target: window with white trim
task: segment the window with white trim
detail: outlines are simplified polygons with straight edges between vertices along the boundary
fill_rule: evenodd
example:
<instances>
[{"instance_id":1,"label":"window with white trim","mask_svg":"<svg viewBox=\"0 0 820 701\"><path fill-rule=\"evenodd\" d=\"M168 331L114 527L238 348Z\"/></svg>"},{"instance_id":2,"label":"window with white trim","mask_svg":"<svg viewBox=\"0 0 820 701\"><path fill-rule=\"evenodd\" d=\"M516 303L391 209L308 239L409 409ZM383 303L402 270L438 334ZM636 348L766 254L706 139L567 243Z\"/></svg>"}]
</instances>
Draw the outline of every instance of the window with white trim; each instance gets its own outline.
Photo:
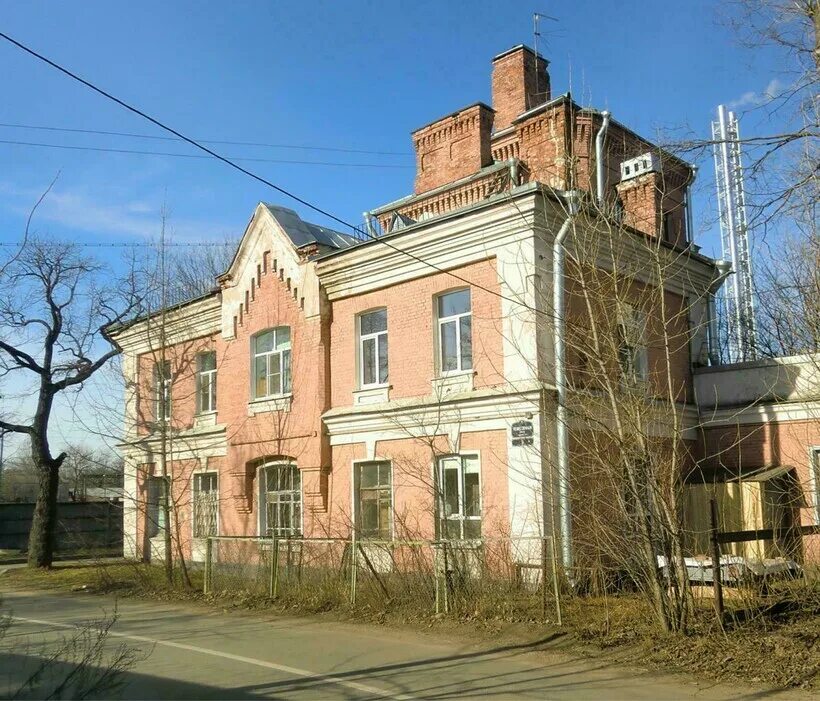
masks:
<instances>
[{"instance_id":1,"label":"window with white trim","mask_svg":"<svg viewBox=\"0 0 820 701\"><path fill-rule=\"evenodd\" d=\"M358 315L359 329L359 350L360 386L365 387L377 385L385 385L388 381L388 352L387 309L380 309Z\"/></svg>"},{"instance_id":2,"label":"window with white trim","mask_svg":"<svg viewBox=\"0 0 820 701\"><path fill-rule=\"evenodd\" d=\"M618 361L621 379L628 384L634 384L648 380L649 373L648 360L648 353L645 338L647 320L645 312L620 302L619 306L617 331L618 337Z\"/></svg>"},{"instance_id":3,"label":"window with white trim","mask_svg":"<svg viewBox=\"0 0 820 701\"><path fill-rule=\"evenodd\" d=\"M147 495L146 502L146 534L148 538L153 538L158 536L165 530L165 511L164 506L165 494L167 487L167 479L160 476L148 476L146 484Z\"/></svg>"},{"instance_id":4,"label":"window with white trim","mask_svg":"<svg viewBox=\"0 0 820 701\"><path fill-rule=\"evenodd\" d=\"M477 455L453 455L440 458L438 462L439 472L440 510L440 534L442 538L460 540L476 539L481 537L481 493L479 460Z\"/></svg>"},{"instance_id":5,"label":"window with white trim","mask_svg":"<svg viewBox=\"0 0 820 701\"><path fill-rule=\"evenodd\" d=\"M471 299L469 289L463 289L443 294L438 296L436 302L438 332L439 366L440 372L444 373L464 371L472 369Z\"/></svg>"},{"instance_id":6,"label":"window with white trim","mask_svg":"<svg viewBox=\"0 0 820 701\"><path fill-rule=\"evenodd\" d=\"M166 361L168 360L154 363L153 377L154 385L155 409L155 420L159 423L164 423L169 421L171 416L171 388L172 382L170 361Z\"/></svg>"},{"instance_id":7,"label":"window with white trim","mask_svg":"<svg viewBox=\"0 0 820 701\"><path fill-rule=\"evenodd\" d=\"M218 517L218 476L216 472L194 473L193 480L193 538L204 538L218 535L217 529Z\"/></svg>"},{"instance_id":8,"label":"window with white trim","mask_svg":"<svg viewBox=\"0 0 820 701\"><path fill-rule=\"evenodd\" d=\"M283 395L291 392L291 346L290 327L283 326L263 331L253 337L251 343L253 375L253 382L252 393L254 398L258 399Z\"/></svg>"},{"instance_id":9,"label":"window with white trim","mask_svg":"<svg viewBox=\"0 0 820 701\"><path fill-rule=\"evenodd\" d=\"M369 538L379 540L390 540L392 536L392 475L391 463L386 461L358 463L356 467L356 484L358 527L360 535L364 538Z\"/></svg>"},{"instance_id":10,"label":"window with white trim","mask_svg":"<svg viewBox=\"0 0 820 701\"><path fill-rule=\"evenodd\" d=\"M216 353L212 351L201 353L197 355L197 409L198 413L204 413L216 411Z\"/></svg>"},{"instance_id":11,"label":"window with white trim","mask_svg":"<svg viewBox=\"0 0 820 701\"><path fill-rule=\"evenodd\" d=\"M301 536L302 528L302 509L301 476L297 466L289 463L264 465L260 470L260 535L284 538L296 538Z\"/></svg>"}]
</instances>

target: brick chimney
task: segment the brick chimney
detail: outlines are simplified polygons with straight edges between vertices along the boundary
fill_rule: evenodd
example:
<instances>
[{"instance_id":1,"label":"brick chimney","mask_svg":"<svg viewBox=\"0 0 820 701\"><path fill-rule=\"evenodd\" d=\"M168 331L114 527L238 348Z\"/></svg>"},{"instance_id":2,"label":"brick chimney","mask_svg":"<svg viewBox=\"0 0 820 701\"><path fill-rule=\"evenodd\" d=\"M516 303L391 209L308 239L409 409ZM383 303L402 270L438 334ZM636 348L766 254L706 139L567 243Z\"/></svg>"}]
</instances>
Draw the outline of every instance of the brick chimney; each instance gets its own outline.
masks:
<instances>
[{"instance_id":1,"label":"brick chimney","mask_svg":"<svg viewBox=\"0 0 820 701\"><path fill-rule=\"evenodd\" d=\"M420 193L450 183L479 171L483 167L493 163L490 140L493 121L493 109L482 103L477 103L440 119L413 132L412 137L416 151L417 161L415 192Z\"/></svg>"},{"instance_id":2,"label":"brick chimney","mask_svg":"<svg viewBox=\"0 0 820 701\"><path fill-rule=\"evenodd\" d=\"M550 100L550 79L547 70L548 62L526 46L519 45L494 57L492 73L492 103L495 110L494 131L498 132L510 126L515 117L532 108Z\"/></svg>"}]
</instances>

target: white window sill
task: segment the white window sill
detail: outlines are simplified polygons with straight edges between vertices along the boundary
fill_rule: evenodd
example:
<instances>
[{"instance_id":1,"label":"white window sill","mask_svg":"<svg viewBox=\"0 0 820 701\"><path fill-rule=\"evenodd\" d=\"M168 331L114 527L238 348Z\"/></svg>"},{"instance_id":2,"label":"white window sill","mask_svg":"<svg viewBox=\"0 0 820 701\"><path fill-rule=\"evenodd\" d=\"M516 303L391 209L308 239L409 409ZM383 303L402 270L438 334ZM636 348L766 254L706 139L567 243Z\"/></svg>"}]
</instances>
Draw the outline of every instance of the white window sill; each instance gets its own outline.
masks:
<instances>
[{"instance_id":1,"label":"white window sill","mask_svg":"<svg viewBox=\"0 0 820 701\"><path fill-rule=\"evenodd\" d=\"M248 404L248 416L252 416L256 414L275 411L290 411L292 402L292 394L280 395L251 400Z\"/></svg>"},{"instance_id":2,"label":"white window sill","mask_svg":"<svg viewBox=\"0 0 820 701\"><path fill-rule=\"evenodd\" d=\"M388 383L383 385L372 385L364 387L358 390L353 390L353 405L359 405L375 404L389 401L389 391L391 387Z\"/></svg>"},{"instance_id":3,"label":"white window sill","mask_svg":"<svg viewBox=\"0 0 820 701\"><path fill-rule=\"evenodd\" d=\"M434 395L438 397L443 397L449 394L473 391L474 387L475 370L471 370L451 372L432 379L431 383Z\"/></svg>"},{"instance_id":4,"label":"white window sill","mask_svg":"<svg viewBox=\"0 0 820 701\"><path fill-rule=\"evenodd\" d=\"M194 416L194 427L216 426L216 419L217 411L200 412Z\"/></svg>"}]
</instances>

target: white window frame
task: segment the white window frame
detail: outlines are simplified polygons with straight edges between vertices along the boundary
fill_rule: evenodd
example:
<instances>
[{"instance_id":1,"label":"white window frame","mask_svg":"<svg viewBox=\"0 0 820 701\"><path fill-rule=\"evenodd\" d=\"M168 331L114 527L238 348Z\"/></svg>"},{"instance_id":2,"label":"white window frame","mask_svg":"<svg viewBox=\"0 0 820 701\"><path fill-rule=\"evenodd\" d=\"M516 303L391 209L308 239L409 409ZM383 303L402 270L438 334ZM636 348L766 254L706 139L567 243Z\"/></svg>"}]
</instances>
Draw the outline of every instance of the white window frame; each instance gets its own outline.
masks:
<instances>
[{"instance_id":1,"label":"white window frame","mask_svg":"<svg viewBox=\"0 0 820 701\"><path fill-rule=\"evenodd\" d=\"M154 539L163 536L166 525L165 523L164 496L168 483L167 479L157 475L148 475L146 479L145 488L146 492L145 527L147 532L152 533L147 538ZM153 507L156 503L156 520L152 518Z\"/></svg>"},{"instance_id":2,"label":"white window frame","mask_svg":"<svg viewBox=\"0 0 820 701\"><path fill-rule=\"evenodd\" d=\"M646 333L647 317L645 312L625 303L619 303L617 326L618 337L617 342L618 364L621 380L627 384L639 384L646 383L649 379L649 372L648 351L646 343Z\"/></svg>"},{"instance_id":3,"label":"white window frame","mask_svg":"<svg viewBox=\"0 0 820 701\"><path fill-rule=\"evenodd\" d=\"M216 355L216 351L206 351L197 354L197 413L200 414L212 413L216 411L216 382L217 378ZM212 355L214 359L214 368L209 370L201 371L201 363L202 357ZM208 407L202 406L202 391L203 383L207 383Z\"/></svg>"},{"instance_id":4,"label":"white window frame","mask_svg":"<svg viewBox=\"0 0 820 701\"><path fill-rule=\"evenodd\" d=\"M292 389L292 345L293 341L290 326L279 326L261 330L251 337L251 400L262 400L277 397L288 396ZM257 395L256 378L256 360L261 357L266 357L266 395ZM268 332L273 332L272 350L268 351L257 352L256 347L257 338ZM279 357L279 385L276 391L271 392L270 379L276 374L271 372L271 359L274 355ZM278 333L287 328L289 340L286 347L277 349L277 341ZM287 374L285 370L285 358L287 354Z\"/></svg>"},{"instance_id":5,"label":"white window frame","mask_svg":"<svg viewBox=\"0 0 820 701\"><path fill-rule=\"evenodd\" d=\"M820 526L820 445L814 445L809 447L809 482L812 495L812 502L815 524Z\"/></svg>"},{"instance_id":6,"label":"white window frame","mask_svg":"<svg viewBox=\"0 0 820 701\"><path fill-rule=\"evenodd\" d=\"M171 364L169 360L155 361L153 372L155 412L155 421L158 423L169 423L172 415L172 381Z\"/></svg>"},{"instance_id":7,"label":"white window frame","mask_svg":"<svg viewBox=\"0 0 820 701\"><path fill-rule=\"evenodd\" d=\"M472 372L474 367L472 336L472 293L470 288L459 288L450 290L437 294L434 299L434 307L437 324L437 366L441 376L451 375ZM461 292L467 292L469 296L469 311L444 317L440 316L440 303L443 298L451 294ZM445 370L444 356L443 327L450 322L455 323L456 335L456 352L457 368ZM470 317L470 367L463 367L462 358L462 334L461 319Z\"/></svg>"},{"instance_id":8,"label":"white window frame","mask_svg":"<svg viewBox=\"0 0 820 701\"><path fill-rule=\"evenodd\" d=\"M382 343L387 344L387 353L389 353L388 330L374 332L366 334L362 332L362 322L364 317L375 312L384 311L387 324L387 308L381 307L360 313L357 317L357 330L359 338L358 347L359 382L359 388L388 387L389 377L389 354L387 360L387 377L382 381L379 376L380 367L379 362L380 350ZM374 345L375 381L368 383L365 378L365 343L372 340Z\"/></svg>"},{"instance_id":9,"label":"white window frame","mask_svg":"<svg viewBox=\"0 0 820 701\"><path fill-rule=\"evenodd\" d=\"M466 453L452 454L438 457L436 466L437 472L438 495L439 537L443 540L453 540L447 536L445 522L459 522L459 538L454 540L481 540L481 535L477 538L465 538L465 521L478 521L480 534L483 528L482 522L484 517L482 479L480 454L476 452L464 452ZM445 483L445 469L447 462L458 461L459 465L458 494L458 514L445 515L446 502ZM465 475L473 473L478 475L478 491L479 495L478 516L466 516L465 511ZM474 461L475 469L467 470L467 461Z\"/></svg>"},{"instance_id":10,"label":"white window frame","mask_svg":"<svg viewBox=\"0 0 820 701\"><path fill-rule=\"evenodd\" d=\"M302 480L302 476L297 465L286 460L273 460L260 465L257 472L258 488L258 533L260 537L271 537L273 534L267 523L268 503L268 494L288 494L292 497L297 496L295 500L291 498L287 503L298 504L299 510L298 523L294 523L292 507L291 505L291 524L287 527L279 527L276 538L292 538L297 539L302 538L304 531L304 518ZM268 491L267 470L282 468L293 470L300 480L298 489Z\"/></svg>"},{"instance_id":11,"label":"white window frame","mask_svg":"<svg viewBox=\"0 0 820 701\"><path fill-rule=\"evenodd\" d=\"M355 527L358 536L365 540L379 540L370 536L363 535L361 528L361 472L364 467L375 464L384 465L388 466L390 478L389 491L390 504L389 507L389 532L388 539L393 540L395 531L394 514L394 474L392 461L383 459L375 459L371 460L362 460L353 462L353 472L354 476L353 485L353 505L355 517ZM387 491L385 487L367 488L368 489L382 489Z\"/></svg>"},{"instance_id":12,"label":"white window frame","mask_svg":"<svg viewBox=\"0 0 820 701\"><path fill-rule=\"evenodd\" d=\"M191 478L191 498L192 539L204 539L210 536L219 536L219 477L218 472L211 470L203 470L205 471L194 472ZM203 535L198 534L197 527L199 516L198 512L199 500L198 496L202 493L200 486L202 479L207 477L214 479L214 489L206 491L215 493L214 518L214 530L213 534Z\"/></svg>"}]
</instances>

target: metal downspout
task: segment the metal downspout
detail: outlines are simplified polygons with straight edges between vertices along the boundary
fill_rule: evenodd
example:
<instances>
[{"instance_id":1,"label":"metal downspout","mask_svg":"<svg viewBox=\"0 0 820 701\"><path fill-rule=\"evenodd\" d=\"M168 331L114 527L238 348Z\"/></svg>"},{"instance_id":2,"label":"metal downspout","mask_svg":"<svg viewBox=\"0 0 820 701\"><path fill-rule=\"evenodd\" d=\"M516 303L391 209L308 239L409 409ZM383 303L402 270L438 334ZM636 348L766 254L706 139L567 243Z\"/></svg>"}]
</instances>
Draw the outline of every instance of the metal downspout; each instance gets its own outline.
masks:
<instances>
[{"instance_id":1,"label":"metal downspout","mask_svg":"<svg viewBox=\"0 0 820 701\"><path fill-rule=\"evenodd\" d=\"M720 351L718 343L718 324L715 300L715 296L728 276L734 272L731 263L725 260L718 260L714 262L718 272L718 276L711 284L707 293L708 335L709 362L711 366L720 365Z\"/></svg>"},{"instance_id":2,"label":"metal downspout","mask_svg":"<svg viewBox=\"0 0 820 701\"><path fill-rule=\"evenodd\" d=\"M564 272L565 252L563 244L574 218L578 211L578 193L572 190L567 197L568 213L553 242L553 344L555 368L554 374L557 393L556 428L556 444L562 561L565 573L568 577L573 565L572 528L572 516L570 502L569 467L569 453L566 396L567 392L564 337L565 333L564 303L565 277Z\"/></svg>"},{"instance_id":3,"label":"metal downspout","mask_svg":"<svg viewBox=\"0 0 820 701\"><path fill-rule=\"evenodd\" d=\"M686 223L687 243L693 243L693 215L692 192L692 186L693 186L697 176L697 166L691 165L691 171L692 175L687 185L685 197Z\"/></svg>"},{"instance_id":4,"label":"metal downspout","mask_svg":"<svg viewBox=\"0 0 820 701\"><path fill-rule=\"evenodd\" d=\"M602 124L596 136L595 148L596 154L596 191L599 208L602 210L605 203L604 180L604 164L603 145L606 132L607 131L611 115L608 111L602 111Z\"/></svg>"}]
</instances>

